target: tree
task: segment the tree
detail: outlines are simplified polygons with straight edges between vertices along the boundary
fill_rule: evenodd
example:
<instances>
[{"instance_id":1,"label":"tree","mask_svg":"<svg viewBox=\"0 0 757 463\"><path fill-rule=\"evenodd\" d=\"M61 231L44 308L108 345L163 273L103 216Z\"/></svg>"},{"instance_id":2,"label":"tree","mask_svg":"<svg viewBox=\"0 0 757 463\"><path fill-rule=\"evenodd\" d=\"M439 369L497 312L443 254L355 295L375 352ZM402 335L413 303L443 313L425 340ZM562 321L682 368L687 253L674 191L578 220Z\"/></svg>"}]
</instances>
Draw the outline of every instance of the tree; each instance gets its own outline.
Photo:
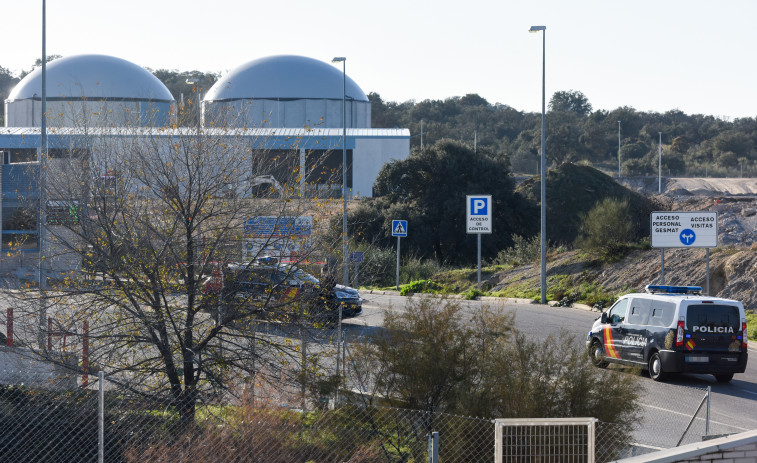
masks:
<instances>
[{"instance_id":1,"label":"tree","mask_svg":"<svg viewBox=\"0 0 757 463\"><path fill-rule=\"evenodd\" d=\"M588 116L592 111L592 107L587 98L582 92L573 90L567 91L559 91L554 93L549 102L549 110L556 112L573 112L580 116Z\"/></svg>"},{"instance_id":2,"label":"tree","mask_svg":"<svg viewBox=\"0 0 757 463\"><path fill-rule=\"evenodd\" d=\"M0 67L0 101L5 101L13 87L18 83L19 79L11 74L9 70L1 66ZM5 120L4 108L5 104L0 107L0 126L4 126Z\"/></svg>"},{"instance_id":3,"label":"tree","mask_svg":"<svg viewBox=\"0 0 757 463\"><path fill-rule=\"evenodd\" d=\"M389 162L380 172L374 186L376 198L363 200L350 215L352 237L360 242L376 239L378 244L388 247L394 244L388 232L392 219L409 219L409 236L403 240L403 249L420 257L434 257L438 260L457 263L475 261L476 240L465 236L465 196L473 194L491 194L493 202L493 224L495 233L483 239L483 254L494 256L498 250L508 246L513 230L530 230L535 228L529 217L536 214L535 209L513 193L513 183L510 178L507 160L495 157L485 150L474 152L471 147L451 140L442 140L422 152L414 151L407 160ZM394 205L401 205L409 216L401 217L392 215Z\"/></svg>"},{"instance_id":4,"label":"tree","mask_svg":"<svg viewBox=\"0 0 757 463\"><path fill-rule=\"evenodd\" d=\"M71 146L59 147L69 155L47 161L46 198L70 208L61 216L48 209L46 230L51 244L46 256L46 273L52 276L49 290L38 294L32 286L19 293L7 293L17 299L17 306L32 316L37 313L40 299L57 325L78 333L85 319L90 327L90 364L106 371L110 380L129 392L152 396L170 395L184 425L193 422L196 402L227 394L233 382L263 376L260 365L272 367L297 354L284 340L256 337L256 326L262 319L293 327L308 325L309 293L281 295L276 289L256 295L222 291L222 299L205 284L212 277L227 284L224 264L241 260L245 221L252 217L297 217L310 215L321 221L319 201L301 199L296 177L282 177L281 172L293 172L300 159L286 151L270 152L249 149L258 142L234 132L216 131L212 134L148 127L124 128L82 132L70 138ZM255 176L274 174L289 188L252 193ZM292 266L284 268L293 275L317 250L326 253L314 236L315 246L303 248ZM272 232L268 245L289 246L289 234ZM40 346L37 353L53 360L58 354ZM71 270L73 262L84 270Z\"/></svg>"},{"instance_id":5,"label":"tree","mask_svg":"<svg viewBox=\"0 0 757 463\"><path fill-rule=\"evenodd\" d=\"M580 235L577 242L577 246L606 260L616 260L622 256L629 243L629 237L633 235L632 223L630 217L629 200L619 200L611 198L606 198L598 203L584 216Z\"/></svg>"},{"instance_id":6,"label":"tree","mask_svg":"<svg viewBox=\"0 0 757 463\"><path fill-rule=\"evenodd\" d=\"M195 70L193 71L184 71L159 69L152 72L169 90L178 104L177 125L181 127L193 127L197 125L199 114L198 100L215 84L220 76L220 73L207 73Z\"/></svg>"},{"instance_id":7,"label":"tree","mask_svg":"<svg viewBox=\"0 0 757 463\"><path fill-rule=\"evenodd\" d=\"M584 349L579 342L565 334L539 341L527 337L513 328L513 315L496 312L485 307L472 314L465 314L459 301L412 298L405 312L387 312L385 316L386 333L376 336L371 343L361 345L354 357L361 371L368 376L365 383L374 385L376 393L401 406L433 412L461 413L488 418L519 417L524 418L593 416L603 421L624 424L632 423L638 409L638 389L633 376L607 372L592 367Z\"/></svg>"}]
</instances>

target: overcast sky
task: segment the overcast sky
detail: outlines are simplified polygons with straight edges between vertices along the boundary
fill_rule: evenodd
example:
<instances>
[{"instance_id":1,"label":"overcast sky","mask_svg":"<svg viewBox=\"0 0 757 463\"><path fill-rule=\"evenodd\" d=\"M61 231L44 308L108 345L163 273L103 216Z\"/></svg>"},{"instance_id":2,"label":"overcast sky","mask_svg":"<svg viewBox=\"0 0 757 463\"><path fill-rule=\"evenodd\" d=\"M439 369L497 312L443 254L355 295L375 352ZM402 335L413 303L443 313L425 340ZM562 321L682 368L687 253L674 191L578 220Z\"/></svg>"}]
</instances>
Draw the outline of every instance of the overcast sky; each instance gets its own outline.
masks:
<instances>
[{"instance_id":1,"label":"overcast sky","mask_svg":"<svg viewBox=\"0 0 757 463\"><path fill-rule=\"evenodd\" d=\"M131 0L124 2L93 0L47 0L47 53L64 55L99 53L121 57L144 67L226 72L250 60L276 54L298 54L329 62L333 56L347 56L346 71L366 93L378 92L385 101L443 99L475 92L492 103L504 103L519 110L537 112L541 109L542 34L528 34L531 25L546 25L546 99L557 90L583 91L595 109L611 109L627 105L643 111L666 111L677 108L687 113L703 113L728 119L757 116L757 0L638 0L630 1L608 0L384 0L378 3L358 0L280 1L220 0L209 1ZM0 5L3 27L0 65L16 73L29 68L41 54L41 0L3 1Z\"/></svg>"}]
</instances>

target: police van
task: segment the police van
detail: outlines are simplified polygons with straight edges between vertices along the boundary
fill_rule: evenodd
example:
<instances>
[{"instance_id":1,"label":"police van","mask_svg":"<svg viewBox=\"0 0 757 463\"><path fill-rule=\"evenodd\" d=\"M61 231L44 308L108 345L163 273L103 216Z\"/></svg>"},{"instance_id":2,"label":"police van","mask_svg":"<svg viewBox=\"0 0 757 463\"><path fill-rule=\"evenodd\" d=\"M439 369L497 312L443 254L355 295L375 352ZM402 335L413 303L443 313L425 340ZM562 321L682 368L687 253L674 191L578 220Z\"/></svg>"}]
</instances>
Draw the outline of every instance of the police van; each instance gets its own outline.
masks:
<instances>
[{"instance_id":1,"label":"police van","mask_svg":"<svg viewBox=\"0 0 757 463\"><path fill-rule=\"evenodd\" d=\"M586 340L589 356L596 367L605 367L609 362L641 367L648 370L651 378L659 382L672 373L697 373L714 375L718 382L729 382L735 373L744 373L747 363L747 327L743 304L738 301L701 295L702 288L695 286L681 286L647 285L644 293L634 293L623 296L596 320Z\"/></svg>"}]
</instances>

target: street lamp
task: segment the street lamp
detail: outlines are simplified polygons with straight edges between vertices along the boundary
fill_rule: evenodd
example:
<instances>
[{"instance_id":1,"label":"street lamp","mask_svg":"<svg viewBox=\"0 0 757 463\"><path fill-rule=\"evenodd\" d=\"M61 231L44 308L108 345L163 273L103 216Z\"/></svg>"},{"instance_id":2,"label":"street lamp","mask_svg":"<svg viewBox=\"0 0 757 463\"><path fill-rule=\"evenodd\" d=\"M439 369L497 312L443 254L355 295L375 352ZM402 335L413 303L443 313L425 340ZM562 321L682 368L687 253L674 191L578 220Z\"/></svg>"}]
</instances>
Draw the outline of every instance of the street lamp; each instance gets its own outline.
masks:
<instances>
[{"instance_id":1,"label":"street lamp","mask_svg":"<svg viewBox=\"0 0 757 463\"><path fill-rule=\"evenodd\" d=\"M659 134L659 141L658 145L659 149L658 170L658 193L661 193L661 158L662 154L661 145L661 136L662 132L658 132Z\"/></svg>"},{"instance_id":2,"label":"street lamp","mask_svg":"<svg viewBox=\"0 0 757 463\"><path fill-rule=\"evenodd\" d=\"M342 150L343 154L342 165L342 184L343 206L343 227L342 234L343 268L343 284L348 287L349 271L347 257L347 194L346 183L347 179L346 168L347 161L346 152L346 64L346 57L334 57L331 61L335 63L341 62L343 66L342 110L342 123L343 127L342 136ZM341 355L340 351L342 342L342 317L343 319L342 305L339 303L338 322L337 355L336 364L337 379L340 373L340 359ZM337 401L338 399L338 388L337 390Z\"/></svg>"},{"instance_id":3,"label":"street lamp","mask_svg":"<svg viewBox=\"0 0 757 463\"><path fill-rule=\"evenodd\" d=\"M343 230L342 234L343 254L343 284L348 287L349 270L347 260L347 191L346 186L347 176L346 163L347 165L346 148L346 72L346 57L333 57L332 62L336 63L341 62L343 66L342 118L343 127L342 136L342 149L343 153L342 174L343 214Z\"/></svg>"},{"instance_id":4,"label":"street lamp","mask_svg":"<svg viewBox=\"0 0 757 463\"><path fill-rule=\"evenodd\" d=\"M540 31L543 33L542 76L542 109L541 132L541 237L540 241L541 255L541 291L540 295L542 304L546 304L546 291L547 287L546 280L546 182L545 129L545 56L546 26L532 26L528 31L532 33L536 33Z\"/></svg>"},{"instance_id":5,"label":"street lamp","mask_svg":"<svg viewBox=\"0 0 757 463\"><path fill-rule=\"evenodd\" d=\"M621 176L621 125L621 121L618 121L618 178L622 177Z\"/></svg>"}]
</instances>

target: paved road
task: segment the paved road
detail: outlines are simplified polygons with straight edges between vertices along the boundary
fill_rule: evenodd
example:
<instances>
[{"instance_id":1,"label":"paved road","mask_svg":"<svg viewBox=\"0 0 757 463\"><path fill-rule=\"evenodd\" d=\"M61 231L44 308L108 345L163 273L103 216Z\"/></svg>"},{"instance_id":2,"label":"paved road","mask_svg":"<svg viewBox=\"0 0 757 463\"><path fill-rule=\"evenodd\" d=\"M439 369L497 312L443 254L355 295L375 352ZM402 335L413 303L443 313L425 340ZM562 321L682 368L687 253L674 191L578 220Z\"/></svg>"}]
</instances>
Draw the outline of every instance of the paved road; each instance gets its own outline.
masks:
<instances>
[{"instance_id":1,"label":"paved road","mask_svg":"<svg viewBox=\"0 0 757 463\"><path fill-rule=\"evenodd\" d=\"M735 376L729 384L718 384L711 375L680 375L665 383L654 382L643 373L638 382L642 388L641 401L643 408L643 432L638 440L651 447L667 448L675 445L701 401L708 386L712 388L710 408L710 434L739 432L757 428L757 350L752 350L746 372ZM484 304L501 311L515 314L515 326L524 333L540 338L566 330L582 341L598 314L594 312L572 308L554 308L536 304L518 304L501 301L461 301L463 307L472 309ZM366 301L362 315L346 321L345 329L348 342L359 340L382 327L384 311L396 311L404 309L408 299L395 294L368 294L363 295ZM705 432L704 406L683 443L698 441ZM616 368L628 374L639 374L620 368Z\"/></svg>"}]
</instances>

